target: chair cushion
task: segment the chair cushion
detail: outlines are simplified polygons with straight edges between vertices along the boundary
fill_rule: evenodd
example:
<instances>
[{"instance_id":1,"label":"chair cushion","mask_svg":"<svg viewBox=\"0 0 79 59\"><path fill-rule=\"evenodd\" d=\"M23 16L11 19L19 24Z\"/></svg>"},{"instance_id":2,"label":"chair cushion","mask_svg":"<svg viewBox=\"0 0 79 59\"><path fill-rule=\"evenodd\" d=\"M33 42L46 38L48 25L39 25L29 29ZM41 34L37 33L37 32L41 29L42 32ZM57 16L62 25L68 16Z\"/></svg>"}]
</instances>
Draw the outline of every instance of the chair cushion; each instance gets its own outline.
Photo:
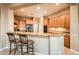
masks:
<instances>
[{"instance_id":1,"label":"chair cushion","mask_svg":"<svg viewBox=\"0 0 79 59\"><path fill-rule=\"evenodd\" d=\"M27 41L23 41L21 42L17 42L16 45L22 45L20 44L24 45L27 45ZM34 43L33 40L28 40L28 45L32 45Z\"/></svg>"}]
</instances>

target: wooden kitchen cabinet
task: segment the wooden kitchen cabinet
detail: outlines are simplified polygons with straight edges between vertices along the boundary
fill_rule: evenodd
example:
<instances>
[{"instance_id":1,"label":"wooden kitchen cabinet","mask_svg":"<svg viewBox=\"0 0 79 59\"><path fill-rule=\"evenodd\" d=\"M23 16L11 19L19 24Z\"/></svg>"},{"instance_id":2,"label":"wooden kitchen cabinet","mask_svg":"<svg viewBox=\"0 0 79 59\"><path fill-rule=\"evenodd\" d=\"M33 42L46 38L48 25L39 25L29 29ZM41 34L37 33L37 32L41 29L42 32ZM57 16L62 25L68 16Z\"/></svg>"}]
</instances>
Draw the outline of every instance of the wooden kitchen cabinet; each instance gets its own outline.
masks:
<instances>
[{"instance_id":1,"label":"wooden kitchen cabinet","mask_svg":"<svg viewBox=\"0 0 79 59\"><path fill-rule=\"evenodd\" d=\"M65 27L68 29L70 29L70 17L67 13L67 15L65 15Z\"/></svg>"},{"instance_id":2,"label":"wooden kitchen cabinet","mask_svg":"<svg viewBox=\"0 0 79 59\"><path fill-rule=\"evenodd\" d=\"M20 22L21 21L14 19L14 31L17 31L19 29L20 25L19 26Z\"/></svg>"},{"instance_id":3,"label":"wooden kitchen cabinet","mask_svg":"<svg viewBox=\"0 0 79 59\"><path fill-rule=\"evenodd\" d=\"M24 29L26 26L26 24L33 24L33 18L27 18L19 17L15 17L14 24L14 29L15 31L19 30L17 31L21 30L25 30Z\"/></svg>"},{"instance_id":4,"label":"wooden kitchen cabinet","mask_svg":"<svg viewBox=\"0 0 79 59\"><path fill-rule=\"evenodd\" d=\"M64 38L64 46L68 47L69 49L70 47L70 35L65 35Z\"/></svg>"},{"instance_id":5,"label":"wooden kitchen cabinet","mask_svg":"<svg viewBox=\"0 0 79 59\"><path fill-rule=\"evenodd\" d=\"M64 14L66 15L62 15L50 18L49 23L50 27L57 28L65 28L70 29L70 18L69 14Z\"/></svg>"},{"instance_id":6,"label":"wooden kitchen cabinet","mask_svg":"<svg viewBox=\"0 0 79 59\"><path fill-rule=\"evenodd\" d=\"M26 22L26 20L20 20L20 24L18 25L20 25L20 29L25 28Z\"/></svg>"},{"instance_id":7,"label":"wooden kitchen cabinet","mask_svg":"<svg viewBox=\"0 0 79 59\"><path fill-rule=\"evenodd\" d=\"M49 23L50 27L55 27L55 18L50 18Z\"/></svg>"},{"instance_id":8,"label":"wooden kitchen cabinet","mask_svg":"<svg viewBox=\"0 0 79 59\"><path fill-rule=\"evenodd\" d=\"M65 17L66 16L62 15L59 17L61 18L60 21L60 28L65 28Z\"/></svg>"},{"instance_id":9,"label":"wooden kitchen cabinet","mask_svg":"<svg viewBox=\"0 0 79 59\"><path fill-rule=\"evenodd\" d=\"M43 22L44 26L49 26L49 20L50 19L46 18L42 20L44 21Z\"/></svg>"},{"instance_id":10,"label":"wooden kitchen cabinet","mask_svg":"<svg viewBox=\"0 0 79 59\"><path fill-rule=\"evenodd\" d=\"M26 24L33 24L33 19L29 18L27 19L26 20Z\"/></svg>"}]
</instances>

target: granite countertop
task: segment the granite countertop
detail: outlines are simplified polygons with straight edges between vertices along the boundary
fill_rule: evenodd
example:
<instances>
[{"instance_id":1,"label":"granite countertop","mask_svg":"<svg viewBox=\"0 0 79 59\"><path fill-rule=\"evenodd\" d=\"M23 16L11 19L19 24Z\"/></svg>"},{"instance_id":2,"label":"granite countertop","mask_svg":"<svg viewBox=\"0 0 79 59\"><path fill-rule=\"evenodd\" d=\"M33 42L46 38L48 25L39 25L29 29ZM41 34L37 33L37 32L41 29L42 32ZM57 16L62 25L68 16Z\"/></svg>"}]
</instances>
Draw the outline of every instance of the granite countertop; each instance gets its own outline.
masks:
<instances>
[{"instance_id":1,"label":"granite countertop","mask_svg":"<svg viewBox=\"0 0 79 59\"><path fill-rule=\"evenodd\" d=\"M43 36L63 36L65 34L61 32L62 33L58 32L50 33L43 33L35 32L37 33L31 32L22 32L16 31L11 33L20 34L25 34L30 35Z\"/></svg>"}]
</instances>

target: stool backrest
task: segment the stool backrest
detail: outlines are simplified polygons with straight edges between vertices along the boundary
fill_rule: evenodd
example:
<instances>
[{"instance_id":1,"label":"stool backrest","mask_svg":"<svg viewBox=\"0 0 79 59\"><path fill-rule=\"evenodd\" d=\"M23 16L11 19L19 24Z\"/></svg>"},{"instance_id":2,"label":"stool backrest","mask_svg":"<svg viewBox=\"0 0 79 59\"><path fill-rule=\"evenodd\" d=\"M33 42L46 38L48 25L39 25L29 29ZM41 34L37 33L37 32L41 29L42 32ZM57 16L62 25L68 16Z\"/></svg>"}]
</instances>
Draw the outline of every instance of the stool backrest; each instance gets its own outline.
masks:
<instances>
[{"instance_id":1,"label":"stool backrest","mask_svg":"<svg viewBox=\"0 0 79 59\"><path fill-rule=\"evenodd\" d=\"M20 39L21 43L27 43L28 45L28 38L26 34L19 34Z\"/></svg>"},{"instance_id":2,"label":"stool backrest","mask_svg":"<svg viewBox=\"0 0 79 59\"><path fill-rule=\"evenodd\" d=\"M8 37L10 42L16 42L15 35L12 33L7 33Z\"/></svg>"}]
</instances>

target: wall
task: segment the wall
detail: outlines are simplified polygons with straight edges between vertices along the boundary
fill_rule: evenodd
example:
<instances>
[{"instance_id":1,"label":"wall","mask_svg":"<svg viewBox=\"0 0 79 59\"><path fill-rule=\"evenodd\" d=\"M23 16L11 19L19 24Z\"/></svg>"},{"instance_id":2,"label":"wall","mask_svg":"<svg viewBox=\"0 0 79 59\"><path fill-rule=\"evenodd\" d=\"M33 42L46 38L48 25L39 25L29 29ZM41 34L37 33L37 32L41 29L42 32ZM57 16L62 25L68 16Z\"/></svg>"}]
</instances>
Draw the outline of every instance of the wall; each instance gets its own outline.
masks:
<instances>
[{"instance_id":1,"label":"wall","mask_svg":"<svg viewBox=\"0 0 79 59\"><path fill-rule=\"evenodd\" d=\"M48 17L49 18L55 17L60 15L69 14L70 14L70 8L65 8L67 9L64 9L53 14Z\"/></svg>"},{"instance_id":2,"label":"wall","mask_svg":"<svg viewBox=\"0 0 79 59\"><path fill-rule=\"evenodd\" d=\"M33 18L33 28L34 32L42 32L43 34L43 17L42 16L39 18Z\"/></svg>"},{"instance_id":3,"label":"wall","mask_svg":"<svg viewBox=\"0 0 79 59\"><path fill-rule=\"evenodd\" d=\"M0 35L1 33L0 38L0 48L4 48L9 45L7 44L9 43L8 40L6 33L8 32L12 32L13 30L13 19L14 21L13 16L13 11L7 8L7 6L3 5L2 7L1 5L0 12Z\"/></svg>"},{"instance_id":4,"label":"wall","mask_svg":"<svg viewBox=\"0 0 79 59\"><path fill-rule=\"evenodd\" d=\"M1 40L1 25L0 27L0 42ZM0 26L1 24L1 12L0 14ZM1 11L1 6L0 8L0 13ZM0 43L0 45L1 45L1 44Z\"/></svg>"},{"instance_id":5,"label":"wall","mask_svg":"<svg viewBox=\"0 0 79 59\"><path fill-rule=\"evenodd\" d=\"M71 37L70 44L70 48L75 51L78 52L79 52L79 5L75 4L76 5L71 5L70 8L70 36L71 34L70 39Z\"/></svg>"},{"instance_id":6,"label":"wall","mask_svg":"<svg viewBox=\"0 0 79 59\"><path fill-rule=\"evenodd\" d=\"M0 13L1 19L0 17L1 23L0 28L1 26L1 33L0 31L1 35L0 39L1 37L0 42L0 48L4 48L6 44L6 38L5 35L6 37L5 31L6 33L6 23L5 18L6 20L6 13L5 15L6 11L4 10L6 10L5 6L4 6L0 8ZM4 42L5 44L3 44Z\"/></svg>"},{"instance_id":7,"label":"wall","mask_svg":"<svg viewBox=\"0 0 79 59\"><path fill-rule=\"evenodd\" d=\"M39 22L39 32L42 32L43 34L43 17L40 17Z\"/></svg>"}]
</instances>

